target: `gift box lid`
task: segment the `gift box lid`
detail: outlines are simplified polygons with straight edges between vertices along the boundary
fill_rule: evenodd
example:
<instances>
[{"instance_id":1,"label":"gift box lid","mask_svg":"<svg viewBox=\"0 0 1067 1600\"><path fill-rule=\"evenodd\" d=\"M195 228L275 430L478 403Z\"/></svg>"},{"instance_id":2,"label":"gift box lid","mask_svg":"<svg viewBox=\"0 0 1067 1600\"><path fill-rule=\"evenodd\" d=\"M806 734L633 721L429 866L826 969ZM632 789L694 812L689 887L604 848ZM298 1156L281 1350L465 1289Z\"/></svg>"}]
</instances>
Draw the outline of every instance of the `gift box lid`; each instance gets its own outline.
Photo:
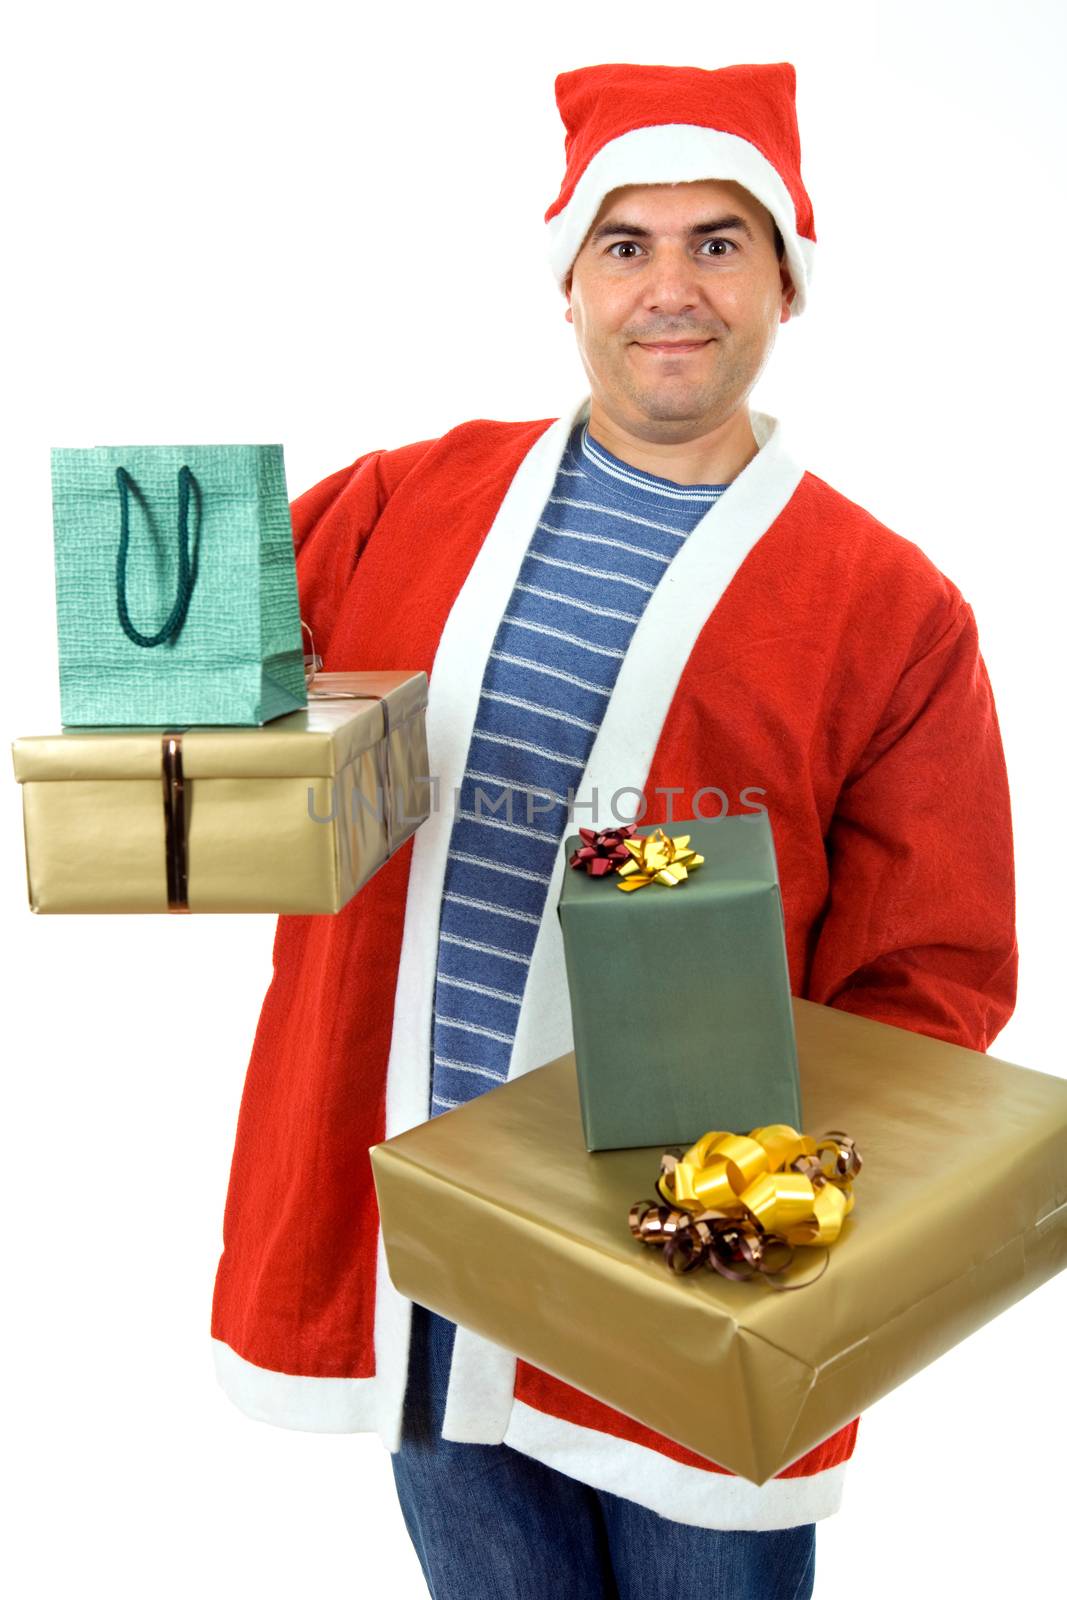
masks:
<instances>
[{"instance_id":1,"label":"gift box lid","mask_svg":"<svg viewBox=\"0 0 1067 1600\"><path fill-rule=\"evenodd\" d=\"M307 708L282 715L261 726L218 726L171 729L182 733L182 759L185 778L332 777L384 737L386 707L390 728L426 709L429 684L425 672L317 672L309 689ZM56 734L21 737L11 742L15 775L18 782L41 781L159 779L163 727L75 729Z\"/></svg>"},{"instance_id":2,"label":"gift box lid","mask_svg":"<svg viewBox=\"0 0 1067 1600\"><path fill-rule=\"evenodd\" d=\"M635 838L651 836L660 830L673 839L689 835L690 847L705 857L705 866L694 870L690 879L681 888L681 893L727 899L778 887L778 872L771 825L766 810L711 818L681 819L668 823L637 826ZM648 886L654 893L622 896L617 875L595 876L573 867L564 874L559 902L561 912L629 899L638 911L656 906L663 892L658 884ZM578 835L570 835L565 842L565 853L568 864L574 852L586 842Z\"/></svg>"}]
</instances>

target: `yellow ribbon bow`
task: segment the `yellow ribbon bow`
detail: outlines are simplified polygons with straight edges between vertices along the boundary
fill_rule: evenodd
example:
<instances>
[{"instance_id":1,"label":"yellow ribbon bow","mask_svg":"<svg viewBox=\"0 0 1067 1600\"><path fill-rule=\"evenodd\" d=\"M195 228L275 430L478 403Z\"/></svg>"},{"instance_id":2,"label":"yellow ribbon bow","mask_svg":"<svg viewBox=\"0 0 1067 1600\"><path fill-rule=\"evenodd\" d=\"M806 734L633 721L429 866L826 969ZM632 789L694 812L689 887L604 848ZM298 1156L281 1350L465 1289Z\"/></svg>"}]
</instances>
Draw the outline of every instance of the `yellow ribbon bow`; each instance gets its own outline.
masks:
<instances>
[{"instance_id":1,"label":"yellow ribbon bow","mask_svg":"<svg viewBox=\"0 0 1067 1600\"><path fill-rule=\"evenodd\" d=\"M664 1152L655 1189L666 1205L641 1200L630 1207L629 1228L639 1241L663 1247L668 1265L681 1273L703 1264L737 1280L760 1272L772 1287L806 1287L808 1283L778 1285L772 1280L789 1265L795 1245L828 1245L836 1239L855 1202L851 1184L863 1161L850 1135L831 1129L819 1142L783 1123L754 1129L746 1136L716 1131L707 1132L680 1157ZM787 1247L787 1257L774 1266L768 1258L770 1247ZM822 1160L825 1151L833 1152L833 1168L828 1171Z\"/></svg>"},{"instance_id":2,"label":"yellow ribbon bow","mask_svg":"<svg viewBox=\"0 0 1067 1600\"><path fill-rule=\"evenodd\" d=\"M622 841L632 857L617 870L616 887L626 891L638 889L654 881L672 888L686 880L690 872L704 863L705 858L689 847L690 835L670 837L660 827L654 834Z\"/></svg>"},{"instance_id":3,"label":"yellow ribbon bow","mask_svg":"<svg viewBox=\"0 0 1067 1600\"><path fill-rule=\"evenodd\" d=\"M852 1141L841 1132L829 1133L819 1142L787 1125L767 1125L744 1136L712 1131L702 1136L680 1160L668 1154L663 1159L656 1189L671 1205L694 1214L707 1210L754 1217L765 1233L779 1235L790 1245L832 1243L838 1236L845 1218L854 1206L852 1180L861 1163ZM828 1175L820 1158L827 1148L835 1152L837 1171Z\"/></svg>"}]
</instances>

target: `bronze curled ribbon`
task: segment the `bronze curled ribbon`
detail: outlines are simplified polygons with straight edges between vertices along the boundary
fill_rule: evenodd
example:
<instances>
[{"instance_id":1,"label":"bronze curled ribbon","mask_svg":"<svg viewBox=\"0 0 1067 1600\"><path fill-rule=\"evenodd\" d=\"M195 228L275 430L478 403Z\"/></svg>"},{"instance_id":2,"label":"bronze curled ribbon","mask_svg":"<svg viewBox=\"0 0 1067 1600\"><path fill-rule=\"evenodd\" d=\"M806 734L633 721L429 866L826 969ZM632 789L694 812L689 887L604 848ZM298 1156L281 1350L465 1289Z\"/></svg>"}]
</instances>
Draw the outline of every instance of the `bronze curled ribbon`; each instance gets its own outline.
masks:
<instances>
[{"instance_id":1,"label":"bronze curled ribbon","mask_svg":"<svg viewBox=\"0 0 1067 1600\"><path fill-rule=\"evenodd\" d=\"M633 823L600 830L580 828L579 832L584 842L569 858L569 865L596 877L615 874L618 880L615 887L627 891L637 890L653 881L672 888L686 880L690 872L703 864L705 859L689 846L690 835L668 836L660 827L650 836L634 837L637 828Z\"/></svg>"},{"instance_id":2,"label":"bronze curled ribbon","mask_svg":"<svg viewBox=\"0 0 1067 1600\"><path fill-rule=\"evenodd\" d=\"M773 1278L791 1264L796 1245L828 1245L838 1238L844 1220L854 1206L853 1180L862 1168L862 1158L853 1138L839 1130L828 1131L819 1141L783 1124L755 1128L748 1136L708 1131L680 1157L669 1151L663 1154L655 1189L666 1205L644 1198L629 1208L629 1229L640 1242L663 1247L666 1263L678 1273L703 1265L737 1281L760 1275L776 1290L799 1289L817 1281L829 1262L828 1253L818 1274L800 1284L777 1284ZM828 1151L832 1156L829 1171L823 1157Z\"/></svg>"}]
</instances>

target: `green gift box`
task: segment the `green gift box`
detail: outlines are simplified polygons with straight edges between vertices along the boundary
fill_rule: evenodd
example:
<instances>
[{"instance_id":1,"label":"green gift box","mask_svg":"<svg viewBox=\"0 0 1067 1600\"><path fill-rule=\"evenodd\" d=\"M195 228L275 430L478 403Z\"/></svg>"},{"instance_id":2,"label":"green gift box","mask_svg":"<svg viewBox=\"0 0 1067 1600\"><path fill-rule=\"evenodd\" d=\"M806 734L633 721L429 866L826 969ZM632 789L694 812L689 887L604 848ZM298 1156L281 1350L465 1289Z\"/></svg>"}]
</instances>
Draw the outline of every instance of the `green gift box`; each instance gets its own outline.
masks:
<instances>
[{"instance_id":1,"label":"green gift box","mask_svg":"<svg viewBox=\"0 0 1067 1600\"><path fill-rule=\"evenodd\" d=\"M306 706L303 644L290 516L281 445L107 447L52 450L52 494L62 723L66 726L258 725Z\"/></svg>"},{"instance_id":2,"label":"green gift box","mask_svg":"<svg viewBox=\"0 0 1067 1600\"><path fill-rule=\"evenodd\" d=\"M782 904L771 825L765 811L711 819L681 820L663 826L673 840L685 835L704 862L673 888L656 881L623 893L618 873L596 876L568 865L558 903L570 996L583 1133L588 1151L694 1141L709 1129L741 1133L769 1123L803 1124ZM586 841L574 835L566 841L567 861ZM658 824L638 827L633 839L657 834Z\"/></svg>"}]
</instances>

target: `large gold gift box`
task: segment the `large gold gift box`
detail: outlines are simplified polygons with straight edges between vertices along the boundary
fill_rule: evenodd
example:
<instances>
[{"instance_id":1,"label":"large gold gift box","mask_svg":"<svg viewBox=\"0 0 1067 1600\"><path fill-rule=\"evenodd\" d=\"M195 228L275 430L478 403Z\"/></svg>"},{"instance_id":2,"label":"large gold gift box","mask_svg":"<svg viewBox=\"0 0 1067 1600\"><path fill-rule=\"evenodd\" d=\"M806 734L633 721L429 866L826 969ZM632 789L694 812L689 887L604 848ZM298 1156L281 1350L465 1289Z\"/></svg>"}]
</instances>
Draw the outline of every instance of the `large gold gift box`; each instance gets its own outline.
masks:
<instances>
[{"instance_id":1,"label":"large gold gift box","mask_svg":"<svg viewBox=\"0 0 1067 1600\"><path fill-rule=\"evenodd\" d=\"M761 1280L731 1281L704 1266L683 1274L670 1270L660 1249L633 1238L627 1221L631 1203L655 1196L660 1147L585 1151L574 1059L567 1055L370 1148L390 1276L398 1290L759 1486L1067 1264L1067 1081L928 1037L793 998L807 1134L842 1130L854 1139L864 1162L853 1183L854 1206L834 1244L800 1247L779 1282L809 1284L780 1293Z\"/></svg>"},{"instance_id":2,"label":"large gold gift box","mask_svg":"<svg viewBox=\"0 0 1067 1600\"><path fill-rule=\"evenodd\" d=\"M16 779L22 784L29 902L40 913L266 912L337 913L429 814L430 790L425 733L426 673L390 672L316 673L305 709L280 716L259 727L103 728L16 739L12 747Z\"/></svg>"}]
</instances>

